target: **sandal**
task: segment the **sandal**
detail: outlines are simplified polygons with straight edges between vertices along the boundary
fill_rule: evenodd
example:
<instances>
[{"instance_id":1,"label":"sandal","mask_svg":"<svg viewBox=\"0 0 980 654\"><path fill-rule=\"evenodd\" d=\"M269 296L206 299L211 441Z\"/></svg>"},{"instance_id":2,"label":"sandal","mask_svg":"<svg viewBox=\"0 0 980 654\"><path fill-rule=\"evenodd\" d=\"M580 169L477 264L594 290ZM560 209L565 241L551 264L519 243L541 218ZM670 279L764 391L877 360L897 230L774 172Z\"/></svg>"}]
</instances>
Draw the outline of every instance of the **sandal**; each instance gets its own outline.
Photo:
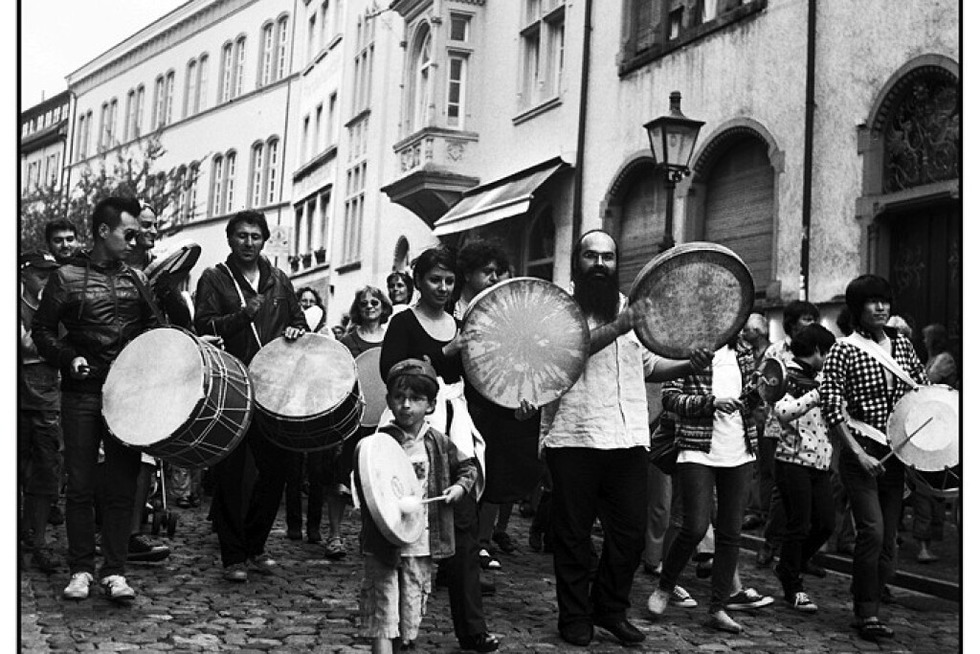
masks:
<instances>
[{"instance_id":1,"label":"sandal","mask_svg":"<svg viewBox=\"0 0 980 654\"><path fill-rule=\"evenodd\" d=\"M894 638L894 631L883 623L876 617L872 616L864 619L854 625L858 628L861 639L872 641L876 641L881 638Z\"/></svg>"},{"instance_id":2,"label":"sandal","mask_svg":"<svg viewBox=\"0 0 980 654\"><path fill-rule=\"evenodd\" d=\"M342 540L340 537L334 537L329 539L326 546L324 555L326 559L337 560L343 558L346 554L346 550Z\"/></svg>"}]
</instances>

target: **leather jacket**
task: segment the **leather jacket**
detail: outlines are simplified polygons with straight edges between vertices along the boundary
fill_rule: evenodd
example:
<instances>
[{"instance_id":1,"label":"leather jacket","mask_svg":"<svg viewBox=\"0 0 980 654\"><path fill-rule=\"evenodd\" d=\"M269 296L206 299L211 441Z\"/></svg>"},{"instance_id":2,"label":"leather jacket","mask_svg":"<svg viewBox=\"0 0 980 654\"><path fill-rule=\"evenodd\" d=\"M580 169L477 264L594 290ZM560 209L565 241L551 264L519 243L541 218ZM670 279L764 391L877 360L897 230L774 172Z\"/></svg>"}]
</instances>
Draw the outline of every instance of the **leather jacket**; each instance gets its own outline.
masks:
<instances>
[{"instance_id":1,"label":"leather jacket","mask_svg":"<svg viewBox=\"0 0 980 654\"><path fill-rule=\"evenodd\" d=\"M128 343L145 330L159 326L154 309L144 300L136 285L135 276L146 285L146 276L122 263L99 264L92 261L86 253L73 258L51 274L32 322L32 334L40 356L63 372L61 386L63 392L100 393L110 365ZM70 373L70 363L78 356L84 357L91 369L87 379L74 379ZM63 337L59 337L59 322L64 326Z\"/></svg>"},{"instance_id":2,"label":"leather jacket","mask_svg":"<svg viewBox=\"0 0 980 654\"><path fill-rule=\"evenodd\" d=\"M234 259L230 256L223 264L206 269L199 279L195 299L195 312L194 325L199 335L220 335L224 340L225 350L248 365L261 346L282 335L286 327L291 326L307 330L306 320L289 279L285 272L271 265L265 257L259 258L258 294L245 279ZM242 299L246 301L260 293L267 298L253 318L248 318ZM261 342L257 342L256 331Z\"/></svg>"}]
</instances>

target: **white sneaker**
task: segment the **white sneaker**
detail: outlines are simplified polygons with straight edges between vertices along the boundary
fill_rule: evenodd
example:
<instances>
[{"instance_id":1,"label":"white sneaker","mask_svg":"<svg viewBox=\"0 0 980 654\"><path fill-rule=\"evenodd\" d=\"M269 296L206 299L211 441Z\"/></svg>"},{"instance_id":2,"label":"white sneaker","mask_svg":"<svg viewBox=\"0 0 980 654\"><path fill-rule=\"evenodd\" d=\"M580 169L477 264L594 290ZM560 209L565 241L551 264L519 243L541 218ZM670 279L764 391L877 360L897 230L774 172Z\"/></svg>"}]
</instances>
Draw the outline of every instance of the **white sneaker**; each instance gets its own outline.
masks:
<instances>
[{"instance_id":1,"label":"white sneaker","mask_svg":"<svg viewBox=\"0 0 980 654\"><path fill-rule=\"evenodd\" d=\"M746 588L735 594L731 595L725 604L725 610L729 611L742 610L749 610L766 606L772 604L775 600L770 596L762 595L753 588Z\"/></svg>"},{"instance_id":2,"label":"white sneaker","mask_svg":"<svg viewBox=\"0 0 980 654\"><path fill-rule=\"evenodd\" d=\"M647 608L653 615L658 616L662 615L666 608L672 594L667 591L657 588L650 596L648 599Z\"/></svg>"},{"instance_id":3,"label":"white sneaker","mask_svg":"<svg viewBox=\"0 0 980 654\"><path fill-rule=\"evenodd\" d=\"M808 597L807 593L801 591L794 594L793 598L790 602L793 608L801 612L808 613L813 613L818 611L818 606Z\"/></svg>"},{"instance_id":4,"label":"white sneaker","mask_svg":"<svg viewBox=\"0 0 980 654\"><path fill-rule=\"evenodd\" d=\"M135 592L127 583L125 577L118 575L112 575L101 579L100 583L106 596L110 599L116 601L129 601L135 599Z\"/></svg>"},{"instance_id":5,"label":"white sneaker","mask_svg":"<svg viewBox=\"0 0 980 654\"><path fill-rule=\"evenodd\" d=\"M686 590L678 585L676 585L670 594L669 605L682 608L692 608L697 607L698 603Z\"/></svg>"},{"instance_id":6,"label":"white sneaker","mask_svg":"<svg viewBox=\"0 0 980 654\"><path fill-rule=\"evenodd\" d=\"M94 579L92 574L85 572L79 572L72 575L69 583L63 592L63 598L68 599L80 600L89 598L90 586Z\"/></svg>"}]
</instances>

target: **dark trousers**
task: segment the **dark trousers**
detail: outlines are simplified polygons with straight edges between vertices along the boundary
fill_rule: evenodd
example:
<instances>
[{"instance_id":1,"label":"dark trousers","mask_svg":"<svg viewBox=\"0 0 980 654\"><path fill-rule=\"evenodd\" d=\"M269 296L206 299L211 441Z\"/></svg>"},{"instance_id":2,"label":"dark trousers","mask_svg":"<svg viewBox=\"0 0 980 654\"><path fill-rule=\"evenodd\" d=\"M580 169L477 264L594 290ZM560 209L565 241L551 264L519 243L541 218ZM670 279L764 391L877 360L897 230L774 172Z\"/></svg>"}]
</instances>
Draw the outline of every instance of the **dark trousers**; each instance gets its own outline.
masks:
<instances>
[{"instance_id":1,"label":"dark trousers","mask_svg":"<svg viewBox=\"0 0 980 654\"><path fill-rule=\"evenodd\" d=\"M71 574L82 572L95 573L95 496L100 484L104 489L101 530L104 561L100 573L101 577L124 574L128 551L128 544L137 476L140 464L140 452L125 447L109 435L101 414L102 394L65 392L62 397L62 412L65 447L64 456L68 479L66 494L66 523L68 539L68 563ZM98 466L99 444L103 447L105 458L104 466Z\"/></svg>"},{"instance_id":2,"label":"dark trousers","mask_svg":"<svg viewBox=\"0 0 980 654\"><path fill-rule=\"evenodd\" d=\"M882 587L888 582L894 570L897 528L901 512L904 483L904 467L894 456L885 463L886 470L880 477L874 477L864 471L851 451L846 449L839 454L840 477L850 500L855 524L856 534L851 587L854 603L854 612L859 619L878 615ZM870 454L881 458L888 451L888 447L874 445Z\"/></svg>"},{"instance_id":3,"label":"dark trousers","mask_svg":"<svg viewBox=\"0 0 980 654\"><path fill-rule=\"evenodd\" d=\"M560 627L577 623L592 623L594 619L606 617L626 617L634 574L640 562L645 544L648 455L642 447L624 449L602 450L587 448L547 448L546 456L553 483L552 520L554 539L554 564ZM592 528L597 516L601 523L604 535L598 570L590 588L589 576L593 552L591 538Z\"/></svg>"},{"instance_id":4,"label":"dark trousers","mask_svg":"<svg viewBox=\"0 0 980 654\"><path fill-rule=\"evenodd\" d=\"M298 452L291 453L290 471L285 487L286 521L288 529L303 530L301 494L304 466L308 485L307 516L307 534L319 532L322 520L324 496L324 465L328 457L331 461L336 454L330 450L304 453Z\"/></svg>"},{"instance_id":5,"label":"dark trousers","mask_svg":"<svg viewBox=\"0 0 980 654\"><path fill-rule=\"evenodd\" d=\"M475 636L487 632L483 609L478 551L479 514L476 500L471 493L466 493L460 501L453 505L455 553L448 561L448 585L451 613L455 634L458 639Z\"/></svg>"},{"instance_id":6,"label":"dark trousers","mask_svg":"<svg viewBox=\"0 0 980 654\"><path fill-rule=\"evenodd\" d=\"M763 534L766 543L774 547L781 542L786 525L786 516L779 488L775 481L775 453L778 443L778 439L762 437L758 439L759 450L757 462L759 473L760 500L763 508L763 515L765 519Z\"/></svg>"},{"instance_id":7,"label":"dark trousers","mask_svg":"<svg viewBox=\"0 0 980 654\"><path fill-rule=\"evenodd\" d=\"M253 421L244 438L232 452L213 467L215 486L211 514L219 540L223 565L227 566L241 562L264 552L265 544L279 509L292 454L267 440ZM243 484L247 459L250 450L257 470L257 475L251 494L247 495Z\"/></svg>"},{"instance_id":8,"label":"dark trousers","mask_svg":"<svg viewBox=\"0 0 980 654\"><path fill-rule=\"evenodd\" d=\"M829 538L834 530L835 515L830 477L830 472L782 461L775 461L775 476L786 513L787 521L781 549L780 560L776 570L787 599L803 589L802 568Z\"/></svg>"},{"instance_id":9,"label":"dark trousers","mask_svg":"<svg viewBox=\"0 0 980 654\"><path fill-rule=\"evenodd\" d=\"M659 587L669 592L674 588L681 573L705 534L711 520L715 491L718 505L714 523L715 533L715 552L712 567L712 589L709 612L722 611L729 596L738 559L741 524L753 462L734 467L715 467L692 463L679 463L675 477L678 486L673 490L680 493L683 507L683 524L665 557Z\"/></svg>"}]
</instances>

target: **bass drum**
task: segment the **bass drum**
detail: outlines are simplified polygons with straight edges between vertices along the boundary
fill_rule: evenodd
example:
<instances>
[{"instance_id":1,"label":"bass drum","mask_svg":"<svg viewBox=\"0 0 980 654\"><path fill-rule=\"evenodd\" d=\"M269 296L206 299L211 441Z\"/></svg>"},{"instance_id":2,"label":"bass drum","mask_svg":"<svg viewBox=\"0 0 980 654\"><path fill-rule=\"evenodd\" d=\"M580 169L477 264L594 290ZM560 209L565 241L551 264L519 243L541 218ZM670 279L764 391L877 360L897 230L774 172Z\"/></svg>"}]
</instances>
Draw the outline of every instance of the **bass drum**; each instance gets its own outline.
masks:
<instances>
[{"instance_id":1,"label":"bass drum","mask_svg":"<svg viewBox=\"0 0 980 654\"><path fill-rule=\"evenodd\" d=\"M253 416L253 388L244 365L236 358L179 328L165 327L145 332L129 343L111 365L103 390L102 412L111 434L124 444L178 466L192 468L212 466L229 454L243 438Z\"/></svg>"},{"instance_id":2,"label":"bass drum","mask_svg":"<svg viewBox=\"0 0 980 654\"><path fill-rule=\"evenodd\" d=\"M255 388L256 417L266 437L275 444L287 450L306 452L336 447L358 430L364 403L360 397L354 360L347 348L332 338L317 333L305 333L291 343L280 337L266 344L253 358L248 370Z\"/></svg>"},{"instance_id":3,"label":"bass drum","mask_svg":"<svg viewBox=\"0 0 980 654\"><path fill-rule=\"evenodd\" d=\"M645 298L650 300L649 309L638 316L634 322L634 331L641 342L650 350L661 356L673 359L686 359L693 350L700 348L716 351L740 331L749 316L754 301L755 289L750 271L740 257L724 246L708 242L691 242L676 246L652 259L638 274L629 293L631 304Z\"/></svg>"}]
</instances>

